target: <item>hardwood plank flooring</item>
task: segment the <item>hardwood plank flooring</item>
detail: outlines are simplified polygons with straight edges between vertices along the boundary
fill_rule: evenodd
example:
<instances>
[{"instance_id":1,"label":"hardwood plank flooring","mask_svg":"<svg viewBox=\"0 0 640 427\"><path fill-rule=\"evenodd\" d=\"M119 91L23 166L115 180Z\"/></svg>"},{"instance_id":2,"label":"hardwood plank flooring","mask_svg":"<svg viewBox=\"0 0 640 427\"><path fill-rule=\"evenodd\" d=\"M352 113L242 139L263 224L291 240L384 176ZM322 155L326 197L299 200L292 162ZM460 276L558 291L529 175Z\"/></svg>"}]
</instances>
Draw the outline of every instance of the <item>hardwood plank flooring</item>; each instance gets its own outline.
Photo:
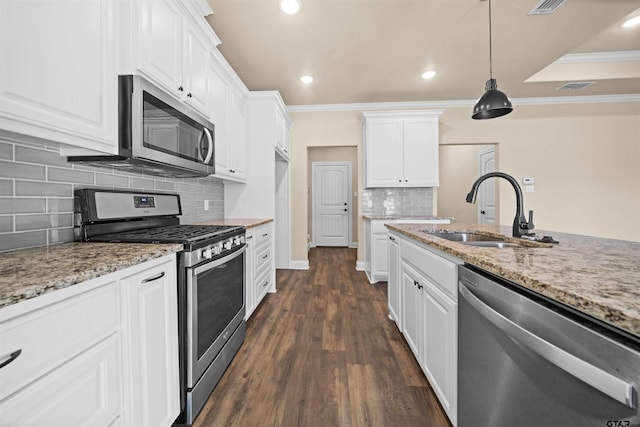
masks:
<instances>
[{"instance_id":1,"label":"hardwood plank flooring","mask_svg":"<svg viewBox=\"0 0 640 427\"><path fill-rule=\"evenodd\" d=\"M388 317L386 283L369 284L364 273L355 270L356 249L320 247L310 250L310 270L277 270L278 292L269 294L248 322L246 340L197 419L193 427L236 426L280 426L357 427L364 426L385 427L422 426L437 427L450 425L434 394L397 327Z\"/></svg>"}]
</instances>

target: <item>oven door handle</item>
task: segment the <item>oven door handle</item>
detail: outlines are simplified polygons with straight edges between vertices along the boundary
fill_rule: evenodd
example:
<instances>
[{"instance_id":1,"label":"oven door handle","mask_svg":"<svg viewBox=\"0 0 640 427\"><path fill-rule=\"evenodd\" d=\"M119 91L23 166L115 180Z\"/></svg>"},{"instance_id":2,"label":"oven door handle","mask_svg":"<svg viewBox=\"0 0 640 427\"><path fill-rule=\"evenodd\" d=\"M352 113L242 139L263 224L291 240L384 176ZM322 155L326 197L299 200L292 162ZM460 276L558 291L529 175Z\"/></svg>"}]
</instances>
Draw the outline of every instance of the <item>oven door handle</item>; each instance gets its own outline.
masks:
<instances>
[{"instance_id":1,"label":"oven door handle","mask_svg":"<svg viewBox=\"0 0 640 427\"><path fill-rule=\"evenodd\" d=\"M246 242L241 247L230 254L223 257L196 267L193 271L196 275L200 274L203 272L217 268L235 258L243 254L246 250Z\"/></svg>"}]
</instances>

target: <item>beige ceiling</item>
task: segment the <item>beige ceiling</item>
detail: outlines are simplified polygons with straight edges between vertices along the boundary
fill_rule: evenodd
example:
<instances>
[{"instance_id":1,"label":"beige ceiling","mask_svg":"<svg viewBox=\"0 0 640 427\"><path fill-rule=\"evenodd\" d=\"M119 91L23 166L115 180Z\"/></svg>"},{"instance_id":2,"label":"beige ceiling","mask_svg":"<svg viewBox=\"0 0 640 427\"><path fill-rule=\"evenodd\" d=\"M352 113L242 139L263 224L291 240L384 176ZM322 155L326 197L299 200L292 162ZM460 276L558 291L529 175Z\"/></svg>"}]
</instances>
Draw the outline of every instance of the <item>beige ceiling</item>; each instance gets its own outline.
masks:
<instances>
[{"instance_id":1,"label":"beige ceiling","mask_svg":"<svg viewBox=\"0 0 640 427\"><path fill-rule=\"evenodd\" d=\"M207 18L222 42L219 49L250 90L279 90L287 105L383 102L466 100L477 99L483 93L485 81L489 78L488 2L477 0L303 0L302 11L296 15L285 15L278 9L278 0L207 0L215 13ZM551 15L527 15L540 0L492 0L493 28L493 73L499 88L513 98L583 95L640 94L640 27L624 31L619 27L625 18L640 14L640 0L568 0ZM597 83L577 91L556 91L564 83L595 79ZM623 61L594 62L591 53L624 52ZM582 54L569 64L552 64L566 54ZM433 80L424 80L419 76L429 68L439 71ZM311 85L303 85L298 78L306 73L316 78Z\"/></svg>"}]
</instances>

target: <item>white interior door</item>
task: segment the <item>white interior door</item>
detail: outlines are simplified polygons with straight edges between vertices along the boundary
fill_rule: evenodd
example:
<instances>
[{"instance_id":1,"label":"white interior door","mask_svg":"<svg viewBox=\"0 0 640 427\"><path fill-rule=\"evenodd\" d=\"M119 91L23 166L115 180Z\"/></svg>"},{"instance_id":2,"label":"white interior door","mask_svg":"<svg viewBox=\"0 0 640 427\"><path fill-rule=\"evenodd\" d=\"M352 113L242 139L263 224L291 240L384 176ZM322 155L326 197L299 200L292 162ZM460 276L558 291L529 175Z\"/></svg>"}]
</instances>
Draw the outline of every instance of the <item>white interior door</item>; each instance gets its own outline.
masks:
<instances>
[{"instance_id":1,"label":"white interior door","mask_svg":"<svg viewBox=\"0 0 640 427\"><path fill-rule=\"evenodd\" d=\"M313 226L313 241L316 246L333 246L348 247L350 241L351 219L351 162L312 162L312 169Z\"/></svg>"},{"instance_id":2,"label":"white interior door","mask_svg":"<svg viewBox=\"0 0 640 427\"><path fill-rule=\"evenodd\" d=\"M478 224L496 224L496 178L489 178L480 185L478 193ZM479 152L479 176L495 171L495 148L490 149Z\"/></svg>"}]
</instances>

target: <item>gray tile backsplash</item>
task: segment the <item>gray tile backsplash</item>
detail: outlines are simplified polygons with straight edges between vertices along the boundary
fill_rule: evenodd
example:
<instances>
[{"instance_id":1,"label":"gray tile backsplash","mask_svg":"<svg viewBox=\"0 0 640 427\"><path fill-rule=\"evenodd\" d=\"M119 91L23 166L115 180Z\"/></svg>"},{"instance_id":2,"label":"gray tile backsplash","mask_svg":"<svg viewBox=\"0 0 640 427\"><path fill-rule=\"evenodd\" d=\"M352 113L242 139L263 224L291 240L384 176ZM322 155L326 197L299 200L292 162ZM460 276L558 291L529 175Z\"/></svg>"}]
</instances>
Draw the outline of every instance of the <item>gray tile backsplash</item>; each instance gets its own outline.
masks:
<instances>
[{"instance_id":1,"label":"gray tile backsplash","mask_svg":"<svg viewBox=\"0 0 640 427\"><path fill-rule=\"evenodd\" d=\"M216 178L163 178L147 175L123 172L110 169L68 164L57 148L18 143L0 140L0 207L0 252L24 248L54 244L73 240L73 193L75 189L94 187L114 189L149 190L161 192L172 192L180 194L183 212L181 223L191 223L224 218L224 189L222 181ZM209 211L204 211L204 200L209 200Z\"/></svg>"},{"instance_id":2,"label":"gray tile backsplash","mask_svg":"<svg viewBox=\"0 0 640 427\"><path fill-rule=\"evenodd\" d=\"M427 187L422 188L372 188L363 190L362 197L362 213L368 215L418 216L433 215L433 188Z\"/></svg>"}]
</instances>

